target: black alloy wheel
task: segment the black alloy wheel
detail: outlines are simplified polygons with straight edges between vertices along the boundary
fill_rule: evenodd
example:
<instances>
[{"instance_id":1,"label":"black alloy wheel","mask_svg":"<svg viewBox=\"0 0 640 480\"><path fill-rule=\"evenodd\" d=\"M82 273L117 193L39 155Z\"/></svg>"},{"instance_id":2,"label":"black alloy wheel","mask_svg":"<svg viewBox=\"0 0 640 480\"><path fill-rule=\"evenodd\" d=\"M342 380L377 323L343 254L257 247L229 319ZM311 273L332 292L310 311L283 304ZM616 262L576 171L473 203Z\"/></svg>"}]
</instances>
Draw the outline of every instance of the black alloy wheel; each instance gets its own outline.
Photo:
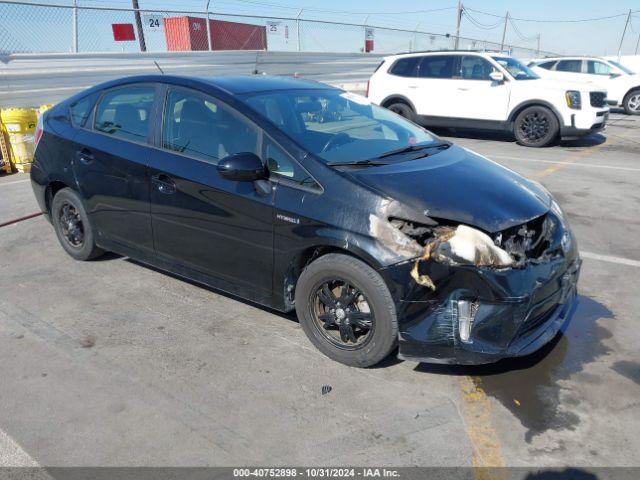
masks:
<instances>
[{"instance_id":1,"label":"black alloy wheel","mask_svg":"<svg viewBox=\"0 0 640 480\"><path fill-rule=\"evenodd\" d=\"M58 212L60 225L62 230L63 237L72 248L82 248L84 241L84 227L79 213L73 205L67 202L64 202Z\"/></svg>"},{"instance_id":2,"label":"black alloy wheel","mask_svg":"<svg viewBox=\"0 0 640 480\"><path fill-rule=\"evenodd\" d=\"M337 278L335 280L323 282L317 289L310 307L315 326L332 344L341 349L351 349L360 347L371 338L375 323L374 316L370 309L369 303L364 295L359 289L343 279Z\"/></svg>"},{"instance_id":3,"label":"black alloy wheel","mask_svg":"<svg viewBox=\"0 0 640 480\"><path fill-rule=\"evenodd\" d=\"M514 126L514 134L518 142L522 145L532 147L542 147L550 145L558 136L559 128L558 120L553 113L548 108L535 106L524 109L517 117Z\"/></svg>"}]
</instances>

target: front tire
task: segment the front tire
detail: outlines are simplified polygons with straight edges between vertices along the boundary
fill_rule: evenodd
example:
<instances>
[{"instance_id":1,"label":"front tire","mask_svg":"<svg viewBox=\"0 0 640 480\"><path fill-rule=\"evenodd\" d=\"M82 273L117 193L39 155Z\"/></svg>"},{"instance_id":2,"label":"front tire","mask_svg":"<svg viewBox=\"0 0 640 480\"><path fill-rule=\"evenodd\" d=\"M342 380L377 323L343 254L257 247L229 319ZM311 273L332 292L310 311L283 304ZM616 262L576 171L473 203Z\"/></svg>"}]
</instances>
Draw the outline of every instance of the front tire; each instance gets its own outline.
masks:
<instances>
[{"instance_id":1,"label":"front tire","mask_svg":"<svg viewBox=\"0 0 640 480\"><path fill-rule=\"evenodd\" d=\"M635 89L626 94L623 100L623 107L626 113L632 115L640 115L640 89Z\"/></svg>"},{"instance_id":2,"label":"front tire","mask_svg":"<svg viewBox=\"0 0 640 480\"><path fill-rule=\"evenodd\" d=\"M323 353L330 358L346 365L357 367L368 367L376 364L388 356L396 345L398 328L395 307L392 297L382 277L373 269L358 259L342 254L327 254L316 260L306 267L298 280L295 293L296 312L301 325L309 340Z\"/></svg>"},{"instance_id":3,"label":"front tire","mask_svg":"<svg viewBox=\"0 0 640 480\"><path fill-rule=\"evenodd\" d=\"M62 247L74 259L83 261L98 257L105 252L95 245L95 237L82 201L78 194L70 188L63 188L54 195L51 208L51 216L55 232Z\"/></svg>"},{"instance_id":4,"label":"front tire","mask_svg":"<svg viewBox=\"0 0 640 480\"><path fill-rule=\"evenodd\" d=\"M550 109L540 106L533 106L524 109L516 118L514 124L514 134L518 143L524 146L538 148L547 146L551 144L557 139L559 131L559 122L555 115Z\"/></svg>"}]
</instances>

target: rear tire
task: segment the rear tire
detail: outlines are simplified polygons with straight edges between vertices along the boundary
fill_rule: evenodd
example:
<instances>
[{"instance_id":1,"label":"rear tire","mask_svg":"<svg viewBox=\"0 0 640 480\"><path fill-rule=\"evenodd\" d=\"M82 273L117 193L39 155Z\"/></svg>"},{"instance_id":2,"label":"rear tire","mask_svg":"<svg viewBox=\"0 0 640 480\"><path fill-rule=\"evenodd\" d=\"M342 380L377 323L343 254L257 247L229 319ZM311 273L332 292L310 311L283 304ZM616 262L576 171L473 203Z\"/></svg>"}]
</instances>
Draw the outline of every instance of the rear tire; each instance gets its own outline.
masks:
<instances>
[{"instance_id":1,"label":"rear tire","mask_svg":"<svg viewBox=\"0 0 640 480\"><path fill-rule=\"evenodd\" d=\"M410 121L415 122L416 118L415 112L413 110L408 104L400 102L389 104L386 108L391 111L405 118Z\"/></svg>"},{"instance_id":2,"label":"rear tire","mask_svg":"<svg viewBox=\"0 0 640 480\"><path fill-rule=\"evenodd\" d=\"M319 258L306 267L298 280L295 293L296 312L301 325L308 338L320 351L333 360L353 367L368 367L376 364L387 357L396 345L398 330L395 305L383 278L373 269L358 259L342 254L328 254Z\"/></svg>"},{"instance_id":3,"label":"rear tire","mask_svg":"<svg viewBox=\"0 0 640 480\"><path fill-rule=\"evenodd\" d=\"M537 148L549 146L557 139L559 131L559 122L555 115L550 109L540 106L534 106L523 109L516 118L514 124L514 134L518 143L524 146Z\"/></svg>"},{"instance_id":4,"label":"rear tire","mask_svg":"<svg viewBox=\"0 0 640 480\"><path fill-rule=\"evenodd\" d=\"M627 93L624 98L623 103L623 107L626 113L630 115L640 115L640 89L634 89Z\"/></svg>"},{"instance_id":5,"label":"rear tire","mask_svg":"<svg viewBox=\"0 0 640 480\"><path fill-rule=\"evenodd\" d=\"M55 232L62 247L74 259L83 261L98 257L105 252L95 245L95 236L82 201L78 194L70 188L63 188L56 193L53 199L51 209L51 216Z\"/></svg>"}]
</instances>

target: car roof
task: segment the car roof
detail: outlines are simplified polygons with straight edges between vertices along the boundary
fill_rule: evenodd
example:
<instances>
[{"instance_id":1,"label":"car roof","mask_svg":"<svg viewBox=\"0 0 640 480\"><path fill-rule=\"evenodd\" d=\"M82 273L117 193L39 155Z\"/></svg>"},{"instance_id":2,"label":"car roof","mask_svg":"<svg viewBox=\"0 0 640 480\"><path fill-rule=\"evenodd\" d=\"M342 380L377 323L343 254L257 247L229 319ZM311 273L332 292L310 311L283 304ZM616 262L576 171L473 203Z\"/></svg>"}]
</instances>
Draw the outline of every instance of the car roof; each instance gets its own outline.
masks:
<instances>
[{"instance_id":1,"label":"car roof","mask_svg":"<svg viewBox=\"0 0 640 480\"><path fill-rule=\"evenodd\" d=\"M408 58L410 57L430 55L444 55L448 54L459 55L465 54L470 55L477 55L487 57L492 56L509 57L509 55L505 53L497 51L477 50L426 50L428 51L405 52L387 56L386 59Z\"/></svg>"},{"instance_id":2,"label":"car roof","mask_svg":"<svg viewBox=\"0 0 640 480\"><path fill-rule=\"evenodd\" d=\"M191 87L211 87L215 90L221 91L232 96L238 96L256 92L301 89L324 90L336 88L316 81L293 77L260 75L243 75L203 77L172 75L155 75L143 75L124 77L97 85L90 90L101 90L134 83L167 83L180 86Z\"/></svg>"},{"instance_id":3,"label":"car roof","mask_svg":"<svg viewBox=\"0 0 640 480\"><path fill-rule=\"evenodd\" d=\"M606 59L601 57L593 56L586 56L576 55L574 56L554 56L546 57L539 59L535 60L535 63L540 63L548 61L571 60L578 60L593 59L603 61L609 61Z\"/></svg>"},{"instance_id":4,"label":"car roof","mask_svg":"<svg viewBox=\"0 0 640 480\"><path fill-rule=\"evenodd\" d=\"M314 81L300 78L284 76L256 75L243 75L241 76L227 76L201 77L200 79L215 86L235 95L257 92L300 89L320 89L335 88L328 85Z\"/></svg>"}]
</instances>

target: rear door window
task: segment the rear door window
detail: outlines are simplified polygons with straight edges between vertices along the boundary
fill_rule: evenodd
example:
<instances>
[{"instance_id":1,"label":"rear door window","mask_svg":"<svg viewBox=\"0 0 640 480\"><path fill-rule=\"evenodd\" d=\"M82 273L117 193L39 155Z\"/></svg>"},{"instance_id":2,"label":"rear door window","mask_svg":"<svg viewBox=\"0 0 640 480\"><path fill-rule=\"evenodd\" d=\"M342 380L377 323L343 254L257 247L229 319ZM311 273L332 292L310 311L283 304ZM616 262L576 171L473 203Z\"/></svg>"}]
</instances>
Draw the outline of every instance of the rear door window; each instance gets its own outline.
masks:
<instances>
[{"instance_id":1,"label":"rear door window","mask_svg":"<svg viewBox=\"0 0 640 480\"><path fill-rule=\"evenodd\" d=\"M416 77L417 67L420 57L409 57L397 60L391 68L390 73L397 76L408 77Z\"/></svg>"},{"instance_id":2,"label":"rear door window","mask_svg":"<svg viewBox=\"0 0 640 480\"><path fill-rule=\"evenodd\" d=\"M153 106L155 91L155 86L130 86L109 91L103 96L97 108L94 128L98 131L115 137L137 142L146 142L149 130L149 122Z\"/></svg>"},{"instance_id":3,"label":"rear door window","mask_svg":"<svg viewBox=\"0 0 640 480\"><path fill-rule=\"evenodd\" d=\"M577 73L581 73L582 69L582 60L573 59L575 60L563 60L559 61L556 67L556 71L571 72Z\"/></svg>"},{"instance_id":4,"label":"rear door window","mask_svg":"<svg viewBox=\"0 0 640 480\"><path fill-rule=\"evenodd\" d=\"M434 55L432 56L426 56L422 58L419 68L418 75L419 77L424 78L449 79L454 78L454 65L456 61L456 57L451 55Z\"/></svg>"}]
</instances>

